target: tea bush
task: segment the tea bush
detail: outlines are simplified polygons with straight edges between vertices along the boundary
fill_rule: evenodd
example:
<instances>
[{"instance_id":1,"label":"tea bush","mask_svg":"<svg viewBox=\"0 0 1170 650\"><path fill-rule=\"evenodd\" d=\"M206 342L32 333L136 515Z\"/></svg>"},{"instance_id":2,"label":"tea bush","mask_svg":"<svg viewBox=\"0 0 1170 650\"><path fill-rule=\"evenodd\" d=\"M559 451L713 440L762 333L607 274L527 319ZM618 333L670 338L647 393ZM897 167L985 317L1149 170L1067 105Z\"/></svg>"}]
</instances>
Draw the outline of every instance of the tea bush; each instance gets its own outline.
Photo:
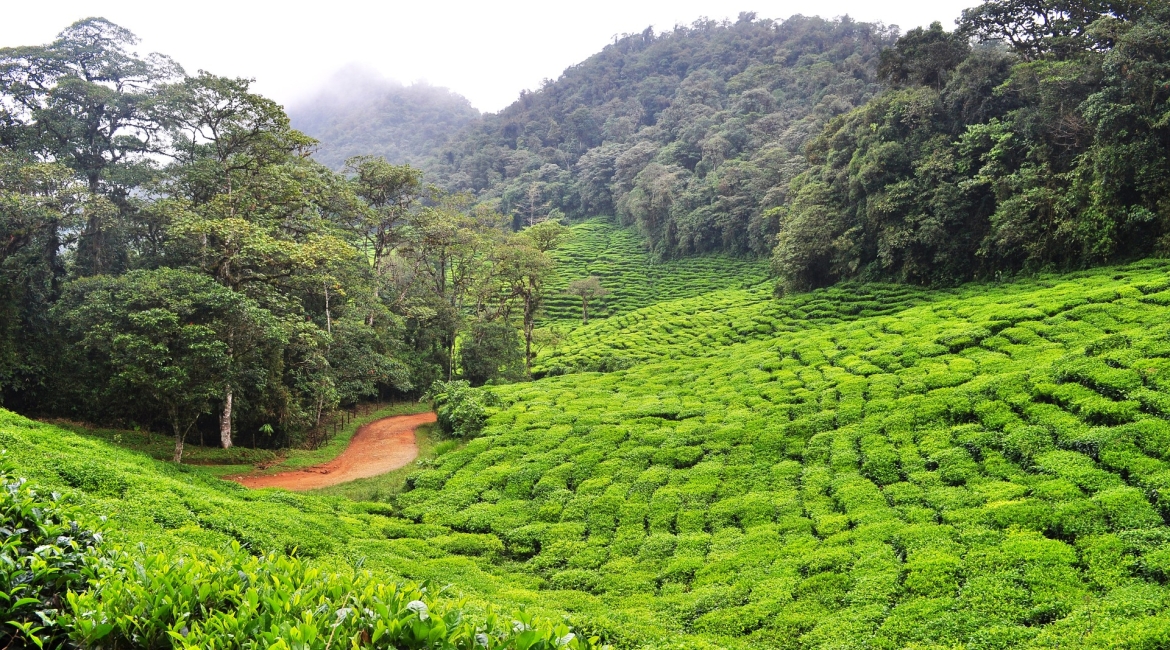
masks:
<instances>
[{"instance_id":1,"label":"tea bush","mask_svg":"<svg viewBox=\"0 0 1170 650\"><path fill-rule=\"evenodd\" d=\"M367 571L321 569L295 557L273 554L254 556L235 543L223 553L209 552L200 557L161 553L149 554L117 552L103 566L92 590L67 594L71 616L65 619L73 641L83 647L185 648L190 650L219 647L287 649L326 649L332 647L422 649L508 648L538 650L591 648L596 642L578 638L566 625L543 620L520 611L510 618L490 611L482 617L468 616L464 601L450 602L430 585L384 583Z\"/></svg>"},{"instance_id":2,"label":"tea bush","mask_svg":"<svg viewBox=\"0 0 1170 650\"><path fill-rule=\"evenodd\" d=\"M495 534L504 546L502 555L544 581L549 594L583 591L619 612L659 619L667 631L652 647L790 648L865 647L1162 647L1170 643L1170 590L1165 577L1170 530L1170 313L1162 296L1170 263L1148 260L1125 267L928 292L880 285L847 286L775 299L761 289L731 289L649 306L579 328L556 350L543 352L536 366L550 376L535 382L494 388L504 406L493 410L477 446L444 458L396 499L402 517L471 534ZM600 374L602 360L618 356L628 363Z\"/></svg>"},{"instance_id":3,"label":"tea bush","mask_svg":"<svg viewBox=\"0 0 1170 650\"><path fill-rule=\"evenodd\" d=\"M86 588L101 538L100 534L78 525L76 510L66 505L58 493L40 494L25 481L14 477L10 467L0 467L0 575L0 643L5 647L20 647L32 644L41 647L58 645L67 634L58 622L68 594Z\"/></svg>"},{"instance_id":4,"label":"tea bush","mask_svg":"<svg viewBox=\"0 0 1170 650\"><path fill-rule=\"evenodd\" d=\"M751 287L765 282L769 276L767 260L718 254L657 261L646 251L643 237L633 229L622 228L606 218L594 218L572 226L570 239L551 253L556 263L555 276L549 283L542 324L579 323L581 319L581 301L566 291L570 281L596 276L610 293L590 303L591 320L618 315L655 303L686 298L721 289Z\"/></svg>"},{"instance_id":5,"label":"tea bush","mask_svg":"<svg viewBox=\"0 0 1170 650\"><path fill-rule=\"evenodd\" d=\"M0 630L8 647L25 647L32 633L47 647L140 648L308 648L345 647L534 648L588 647L601 646L568 627L567 606L539 602L525 591L525 578L503 569L488 571L502 544L439 526L423 526L386 515L392 506L268 490L249 491L188 466L175 466L54 426L37 423L0 409L0 443L17 474L3 474L3 545L0 572L4 626ZM78 473L107 478L70 490L70 506L49 491L68 487ZM103 538L88 532L101 514L108 515ZM105 489L111 481L122 489Z\"/></svg>"},{"instance_id":6,"label":"tea bush","mask_svg":"<svg viewBox=\"0 0 1170 650\"><path fill-rule=\"evenodd\" d=\"M473 438L482 431L487 415L484 403L483 393L471 390L468 382L461 380L447 382L435 382L427 394L437 415L437 422L441 431L446 435L458 438Z\"/></svg>"},{"instance_id":7,"label":"tea bush","mask_svg":"<svg viewBox=\"0 0 1170 650\"><path fill-rule=\"evenodd\" d=\"M928 292L873 284L774 298L763 290L734 288L636 310L578 329L560 350L540 360L582 370L591 356L625 359L607 372L574 372L491 389L481 434L417 466L388 503L360 504L320 496L246 491L210 479L197 468L175 469L67 432L0 413L0 442L23 471L53 487L74 485L87 507L110 513L109 537L149 544L139 559L175 546L211 565L240 566L246 574L293 551L320 583L364 585L359 559L378 583L453 584L426 606L443 618L466 596L465 618L487 629L488 603L513 611L524 606L554 627L565 617L575 631L621 648L927 648L1168 647L1170 635L1170 306L1164 298L1170 263L1153 259L1121 267ZM330 593L317 630L360 635L364 619L336 619L349 601ZM201 549L222 548L236 539L249 553L212 560ZM297 622L286 622L255 634L292 635ZM255 622L229 605L221 612Z\"/></svg>"}]
</instances>

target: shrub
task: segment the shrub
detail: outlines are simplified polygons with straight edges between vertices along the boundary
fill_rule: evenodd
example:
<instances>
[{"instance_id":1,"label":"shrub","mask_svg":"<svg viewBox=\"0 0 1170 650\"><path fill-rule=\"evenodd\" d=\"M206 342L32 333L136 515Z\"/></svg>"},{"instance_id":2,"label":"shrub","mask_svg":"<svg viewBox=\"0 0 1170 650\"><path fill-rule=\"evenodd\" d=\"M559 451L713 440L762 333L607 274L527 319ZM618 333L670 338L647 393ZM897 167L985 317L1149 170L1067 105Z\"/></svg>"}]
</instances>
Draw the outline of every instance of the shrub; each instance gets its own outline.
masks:
<instances>
[{"instance_id":1,"label":"shrub","mask_svg":"<svg viewBox=\"0 0 1170 650\"><path fill-rule=\"evenodd\" d=\"M42 496L23 480L14 478L9 467L0 470L0 561L0 647L23 647L30 642L38 647L57 646L67 634L58 621L67 593L86 589L101 535L82 528L72 519L77 513L65 505L59 495Z\"/></svg>"},{"instance_id":2,"label":"shrub","mask_svg":"<svg viewBox=\"0 0 1170 650\"><path fill-rule=\"evenodd\" d=\"M332 647L362 647L407 649L522 648L549 650L556 648L582 649L596 646L596 641L577 638L566 625L540 620L522 611L507 617L490 612L475 622L464 612L463 603L446 600L428 584L385 583L368 572L350 569L324 570L295 557L275 554L252 556L236 544L221 553L209 551L204 558L165 553L142 556L125 552L114 553L102 568L96 589L68 596L71 640L85 647L175 647L187 650L215 647L326 649Z\"/></svg>"},{"instance_id":3,"label":"shrub","mask_svg":"<svg viewBox=\"0 0 1170 650\"><path fill-rule=\"evenodd\" d=\"M437 421L441 431L446 435L464 439L473 438L479 435L483 429L487 419L485 403L481 392L471 388L467 381L456 380L448 382L435 382L427 394L437 415Z\"/></svg>"}]
</instances>

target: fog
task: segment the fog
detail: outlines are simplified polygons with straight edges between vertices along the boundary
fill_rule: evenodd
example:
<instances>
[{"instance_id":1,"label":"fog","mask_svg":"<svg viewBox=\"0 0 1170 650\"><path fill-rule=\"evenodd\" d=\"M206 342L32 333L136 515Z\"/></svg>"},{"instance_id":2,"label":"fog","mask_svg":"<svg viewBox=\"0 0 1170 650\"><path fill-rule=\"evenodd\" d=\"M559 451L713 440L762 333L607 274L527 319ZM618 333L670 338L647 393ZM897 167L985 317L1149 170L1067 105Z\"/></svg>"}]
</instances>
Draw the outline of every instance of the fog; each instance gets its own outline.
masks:
<instances>
[{"instance_id":1,"label":"fog","mask_svg":"<svg viewBox=\"0 0 1170 650\"><path fill-rule=\"evenodd\" d=\"M190 72L204 68L217 74L257 78L257 90L289 105L313 95L323 86L337 88L338 79L359 79L371 89L394 78L408 84L420 80L464 94L478 110L497 111L513 101L521 90L537 88L543 78L557 78L565 68L586 58L623 33L638 32L651 25L660 31L704 17L733 19L742 11L755 11L760 17L781 18L799 13L830 17L847 14L859 20L880 21L908 28L939 20L949 27L969 0L945 0L878 3L859 0L825 0L814 3L785 0L742 0L734 4L723 0L597 0L589 3L432 1L371 3L340 0L326 3L294 4L178 0L164 3L139 0L57 0L51 3L6 3L4 21L0 21L0 47L48 43L65 25L87 16L103 16L134 31L143 39L139 50L169 53Z\"/></svg>"}]
</instances>

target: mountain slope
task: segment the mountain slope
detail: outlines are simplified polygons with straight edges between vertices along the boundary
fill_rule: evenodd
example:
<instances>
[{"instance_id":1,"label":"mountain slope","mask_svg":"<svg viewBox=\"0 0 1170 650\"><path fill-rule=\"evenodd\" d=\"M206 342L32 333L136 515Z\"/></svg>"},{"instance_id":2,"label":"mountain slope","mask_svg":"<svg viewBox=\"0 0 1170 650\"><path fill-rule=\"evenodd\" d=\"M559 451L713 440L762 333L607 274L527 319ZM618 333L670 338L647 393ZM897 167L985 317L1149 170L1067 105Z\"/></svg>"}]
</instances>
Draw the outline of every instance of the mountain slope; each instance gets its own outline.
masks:
<instances>
[{"instance_id":1,"label":"mountain slope","mask_svg":"<svg viewBox=\"0 0 1170 650\"><path fill-rule=\"evenodd\" d=\"M235 540L261 552L292 550L334 568L361 559L378 579L432 579L482 603L522 605L625 648L956 647L979 648L1102 647L1157 648L1170 640L1170 285L1170 262L1151 260L1124 267L931 293L876 286L849 304L823 292L772 301L751 291L730 289L646 308L577 331L615 349L631 344L645 352L626 370L578 373L489 389L499 398L482 436L421 464L390 503L366 504L319 496L243 490L192 469L163 463L0 411L0 441L18 474L74 493L88 511L108 514L116 542L201 552Z\"/></svg>"},{"instance_id":2,"label":"mountain slope","mask_svg":"<svg viewBox=\"0 0 1170 650\"><path fill-rule=\"evenodd\" d=\"M753 286L767 282L768 270L766 261L748 257L737 257L716 253L679 259L657 260L646 250L645 242L634 229L619 227L607 218L595 218L571 226L569 241L550 252L556 263L547 293L543 323L580 322L582 306L580 299L565 292L568 284L574 280L597 276L609 295L591 302L589 309L592 318L603 319L653 304L695 296L718 289Z\"/></svg>"},{"instance_id":3,"label":"mountain slope","mask_svg":"<svg viewBox=\"0 0 1170 650\"><path fill-rule=\"evenodd\" d=\"M396 164L408 163L419 166L434 157L455 133L480 115L467 99L447 89L421 84L407 86L353 69L340 71L315 95L290 107L289 112L293 126L320 141L320 145L314 156L318 161L335 170L341 169L346 159L359 155L382 156Z\"/></svg>"},{"instance_id":4,"label":"mountain slope","mask_svg":"<svg viewBox=\"0 0 1170 650\"><path fill-rule=\"evenodd\" d=\"M972 285L926 296L926 302L891 314L806 324L798 331L739 338L720 321L621 317L607 321L651 332L673 328L700 341L692 350L669 341L639 365L607 374L581 373L492 389L503 402L481 439L416 474L396 501L404 516L469 533L494 533L524 569L556 589L582 589L633 620L657 620L655 627L623 628L618 639L627 646L708 648L953 647L1161 647L1170 638L1170 392L1169 266L1162 260L1009 284ZM608 345L653 348L644 339L614 330ZM734 289L706 298L741 300Z\"/></svg>"},{"instance_id":5,"label":"mountain slope","mask_svg":"<svg viewBox=\"0 0 1170 650\"><path fill-rule=\"evenodd\" d=\"M798 16L784 21L759 20L746 13L735 23L704 20L657 35L651 30L621 38L536 91L523 93L518 101L497 114L487 115L453 139L430 169L448 187L473 191L522 222L556 211L575 217L618 214L624 224L639 226L655 253L669 255L708 251L769 253L777 227L777 215L767 210L783 203L787 181L804 168L803 145L832 117L861 104L877 91L876 62L881 49L892 43L897 33L879 25Z\"/></svg>"}]
</instances>

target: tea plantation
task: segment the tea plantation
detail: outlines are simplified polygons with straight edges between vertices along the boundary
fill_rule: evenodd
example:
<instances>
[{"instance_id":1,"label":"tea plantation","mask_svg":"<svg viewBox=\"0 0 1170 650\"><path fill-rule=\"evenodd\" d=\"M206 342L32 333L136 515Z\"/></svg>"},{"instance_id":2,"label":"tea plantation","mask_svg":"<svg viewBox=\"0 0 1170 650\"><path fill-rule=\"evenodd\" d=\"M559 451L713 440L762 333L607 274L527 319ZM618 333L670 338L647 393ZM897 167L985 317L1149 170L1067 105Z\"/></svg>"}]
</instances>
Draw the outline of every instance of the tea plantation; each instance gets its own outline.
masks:
<instances>
[{"instance_id":1,"label":"tea plantation","mask_svg":"<svg viewBox=\"0 0 1170 650\"><path fill-rule=\"evenodd\" d=\"M605 371L628 367L633 363L655 359L702 355L739 342L774 338L777 334L796 332L809 327L894 313L943 293L929 294L911 287L874 284L845 284L840 286L774 300L770 286L758 286L751 289L713 292L689 299L651 305L619 317L592 323L575 329L560 345L544 352L533 367L537 376L562 374L575 371Z\"/></svg>"},{"instance_id":2,"label":"tea plantation","mask_svg":"<svg viewBox=\"0 0 1170 650\"><path fill-rule=\"evenodd\" d=\"M635 348L632 367L603 374L579 373L493 389L505 404L491 418L485 435L414 475L396 505L410 521L499 540L502 555L550 589L592 593L636 625L609 631L619 646L714 648L1093 647L1163 648L1170 640L1170 264L1149 263L1007 285L975 285L929 297L926 303L883 316L830 317L787 330L783 305L733 292L661 306L581 330L611 349ZM772 319L757 333L752 314ZM735 315L730 324L713 316L720 309Z\"/></svg>"},{"instance_id":3,"label":"tea plantation","mask_svg":"<svg viewBox=\"0 0 1170 650\"><path fill-rule=\"evenodd\" d=\"M768 275L768 262L764 260L716 254L672 260L656 260L645 251L644 238L634 230L617 226L606 218L596 218L571 226L570 239L551 253L556 263L556 276L550 281L543 324L565 321L579 323L581 319L581 300L565 292L570 281L596 275L610 294L589 304L590 317L599 319L628 312L654 303L691 297L719 289L751 287L766 282Z\"/></svg>"},{"instance_id":4,"label":"tea plantation","mask_svg":"<svg viewBox=\"0 0 1170 650\"><path fill-rule=\"evenodd\" d=\"M417 465L401 491L376 504L275 491L248 492L198 469L173 466L83 435L0 412L0 443L15 474L70 495L112 546L97 580L62 606L64 631L81 642L103 632L120 647L270 647L296 633L306 649L371 644L378 621L397 621L392 642L382 631L378 647L554 647L563 640L584 647L592 636L617 648L1166 648L1170 637L1170 262L1146 261L1123 267L931 292L889 285L849 285L776 299L767 288L735 286L697 296L647 303L578 329L537 363L541 380L488 388L497 400L482 436ZM524 645L523 632L546 645Z\"/></svg>"}]
</instances>

